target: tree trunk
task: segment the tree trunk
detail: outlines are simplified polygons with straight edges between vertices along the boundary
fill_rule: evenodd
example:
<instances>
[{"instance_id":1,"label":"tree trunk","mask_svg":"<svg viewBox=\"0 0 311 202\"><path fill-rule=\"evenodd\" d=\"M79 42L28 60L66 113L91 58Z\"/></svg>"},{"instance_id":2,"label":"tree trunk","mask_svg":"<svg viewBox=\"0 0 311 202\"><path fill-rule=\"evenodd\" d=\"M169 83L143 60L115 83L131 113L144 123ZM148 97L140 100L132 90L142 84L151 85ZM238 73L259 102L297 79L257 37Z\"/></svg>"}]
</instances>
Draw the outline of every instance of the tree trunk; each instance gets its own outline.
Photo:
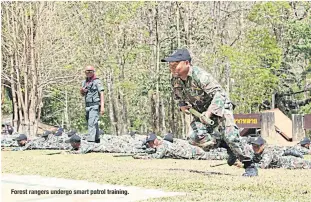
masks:
<instances>
[{"instance_id":1,"label":"tree trunk","mask_svg":"<svg viewBox=\"0 0 311 202\"><path fill-rule=\"evenodd\" d=\"M162 134L166 133L167 132L166 130L165 117L166 119L165 111L165 107L164 100L165 99L161 98L161 112L162 124L161 128Z\"/></svg>"},{"instance_id":2,"label":"tree trunk","mask_svg":"<svg viewBox=\"0 0 311 202\"><path fill-rule=\"evenodd\" d=\"M30 23L30 55L31 59L32 81L32 85L30 93L31 94L30 98L31 100L29 109L29 113L25 114L25 117L28 122L29 137L34 137L37 132L37 128L35 128L36 114L36 106L38 98L37 95L38 73L37 75L37 65L35 59L35 51L34 34L35 36L34 29L34 16L32 13ZM30 4L30 10L32 10L32 4ZM37 12L37 11L36 7L34 10L36 10L33 12ZM26 116L29 115L29 118Z\"/></svg>"},{"instance_id":3,"label":"tree trunk","mask_svg":"<svg viewBox=\"0 0 311 202\"><path fill-rule=\"evenodd\" d=\"M170 107L171 112L171 116L170 123L171 131L173 134L177 133L176 126L176 121L178 120L175 120L175 108L174 95L172 91L171 93L171 98L170 96L171 102L170 106L171 108Z\"/></svg>"},{"instance_id":4,"label":"tree trunk","mask_svg":"<svg viewBox=\"0 0 311 202\"><path fill-rule=\"evenodd\" d=\"M107 74L107 87L108 93L109 111L109 115L111 126L111 132L113 135L117 135L118 133L118 129L116 117L115 113L114 100L113 83L113 78L112 73L110 70Z\"/></svg>"}]
</instances>

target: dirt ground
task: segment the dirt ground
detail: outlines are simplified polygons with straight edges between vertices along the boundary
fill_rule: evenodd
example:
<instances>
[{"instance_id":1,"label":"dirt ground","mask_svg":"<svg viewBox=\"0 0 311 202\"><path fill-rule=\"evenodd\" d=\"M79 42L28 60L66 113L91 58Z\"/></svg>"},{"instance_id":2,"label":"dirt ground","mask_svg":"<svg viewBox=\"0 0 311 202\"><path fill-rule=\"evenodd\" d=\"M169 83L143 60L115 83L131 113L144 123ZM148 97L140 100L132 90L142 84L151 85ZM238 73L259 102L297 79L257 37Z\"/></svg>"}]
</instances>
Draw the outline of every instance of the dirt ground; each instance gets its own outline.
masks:
<instances>
[{"instance_id":1,"label":"dirt ground","mask_svg":"<svg viewBox=\"0 0 311 202\"><path fill-rule=\"evenodd\" d=\"M14 152L6 151L2 153L2 173L8 174L27 175L36 175L81 180L86 180L102 184L108 184L134 186L149 188L159 189L172 192L186 192L187 196L176 196L167 198L153 199L149 199L146 201L310 201L311 197L311 170L289 170L279 169L259 170L259 177L247 178L241 176L245 170L225 165L217 167L209 167L211 165L223 162L222 161L176 160L172 159L150 160L136 160L131 157L113 157L112 154L92 153L84 155L63 155L59 154L51 155L46 155L56 151L34 151ZM189 171L191 170L200 171L204 171L205 173ZM306 159L311 159L308 155Z\"/></svg>"}]
</instances>

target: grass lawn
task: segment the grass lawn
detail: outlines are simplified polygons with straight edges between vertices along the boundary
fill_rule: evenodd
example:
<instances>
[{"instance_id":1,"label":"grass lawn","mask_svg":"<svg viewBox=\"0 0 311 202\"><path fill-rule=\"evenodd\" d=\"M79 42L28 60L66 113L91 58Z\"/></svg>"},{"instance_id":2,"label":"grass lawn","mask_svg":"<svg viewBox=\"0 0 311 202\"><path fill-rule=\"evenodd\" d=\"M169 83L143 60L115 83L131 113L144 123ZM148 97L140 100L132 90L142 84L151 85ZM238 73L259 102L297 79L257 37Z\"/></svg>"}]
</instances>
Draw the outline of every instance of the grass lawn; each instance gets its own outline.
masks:
<instances>
[{"instance_id":1,"label":"grass lawn","mask_svg":"<svg viewBox=\"0 0 311 202\"><path fill-rule=\"evenodd\" d=\"M9 151L2 152L2 173L7 173L25 175L37 175L82 180L86 180L99 183L105 183L123 185L128 185L160 189L167 191L187 192L187 196L172 197L168 198L152 199L147 201L307 201L311 201L311 170L286 170L282 169L266 170L259 170L259 177L251 178L247 178L240 176L245 170L225 165L217 167L209 167L213 164L221 163L222 161L177 160L172 159L150 160L136 160L131 157L113 157L112 154L92 153L84 155L46 155L56 151L38 151L13 152ZM224 174L197 173L189 172L190 169L202 171L219 172ZM311 159L308 155L306 159Z\"/></svg>"}]
</instances>

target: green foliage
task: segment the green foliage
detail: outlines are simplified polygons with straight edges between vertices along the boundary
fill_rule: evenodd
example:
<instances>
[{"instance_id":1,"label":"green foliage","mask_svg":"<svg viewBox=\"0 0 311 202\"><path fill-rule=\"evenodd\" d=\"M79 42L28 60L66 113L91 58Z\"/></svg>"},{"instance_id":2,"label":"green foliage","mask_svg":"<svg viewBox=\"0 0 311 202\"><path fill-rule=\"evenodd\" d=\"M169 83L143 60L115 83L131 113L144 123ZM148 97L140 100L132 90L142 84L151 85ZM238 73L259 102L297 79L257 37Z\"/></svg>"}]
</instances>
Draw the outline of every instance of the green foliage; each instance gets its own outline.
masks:
<instances>
[{"instance_id":1,"label":"green foliage","mask_svg":"<svg viewBox=\"0 0 311 202\"><path fill-rule=\"evenodd\" d=\"M1 106L1 111L2 109L1 113L4 115L10 114L13 113L13 108L11 100L10 100L6 94L5 93L4 102Z\"/></svg>"},{"instance_id":2,"label":"green foliage","mask_svg":"<svg viewBox=\"0 0 311 202\"><path fill-rule=\"evenodd\" d=\"M283 15L284 12L290 12L290 8L289 2L262 2L255 5L254 5L248 16L249 20L256 23L260 25L276 25L282 22L282 18L286 16Z\"/></svg>"},{"instance_id":3,"label":"green foliage","mask_svg":"<svg viewBox=\"0 0 311 202\"><path fill-rule=\"evenodd\" d=\"M306 114L311 114L311 103L310 103L306 105L301 107L299 111L299 113Z\"/></svg>"},{"instance_id":4,"label":"green foliage","mask_svg":"<svg viewBox=\"0 0 311 202\"><path fill-rule=\"evenodd\" d=\"M220 57L225 57L231 67L231 77L235 79L232 85L231 98L237 105L236 113L244 113L259 111L258 105L265 99L270 97L273 91L277 88L279 80L277 76L273 75L271 69L279 67L275 63L271 63L271 61L278 61L280 56L279 54L274 55L269 53L269 44L265 44L263 41L258 39L259 37L250 38L242 44L245 48L243 50L227 46L221 46ZM274 65L267 66L267 61ZM271 39L265 35L262 36L267 37L271 42Z\"/></svg>"},{"instance_id":5,"label":"green foliage","mask_svg":"<svg viewBox=\"0 0 311 202\"><path fill-rule=\"evenodd\" d=\"M105 86L105 78L111 75L113 82L113 93L118 115L123 115L120 105L126 105L129 126L131 130L152 129L155 116L152 112L151 95L158 95L163 102L168 130L172 128L172 123L176 123L179 132L183 130L178 109L172 112L170 74L168 65L156 60L168 56L176 47L186 47L193 53L193 64L209 70L226 89L229 80L230 97L237 105L236 113L256 112L263 101L270 100L272 92L283 92L300 90L310 83L311 75L311 25L310 11L305 14L303 18L298 20L311 5L307 3L297 3L295 9L292 2L256 2L248 11L249 5L239 3L219 3L219 11L215 12L216 7L206 2L199 3L185 2L174 3L168 2L137 2L122 2L118 4L111 2L57 2L51 6L43 5L30 8L29 4L24 8L15 4L5 4L2 15L5 21L2 26L4 42L2 46L4 62L10 61L9 47L17 48L29 42L19 39L27 26L22 25L14 28L20 32L12 34L11 25L21 23L27 15L39 20L36 25L35 50L39 50L37 46L43 44L42 52L35 52L36 57L43 68L38 72L40 81L45 79L52 80L62 74L76 75L86 63L98 67L97 73ZM85 113L83 99L78 92L84 74L75 81L64 85L61 81L43 88L43 96L42 121L55 125L65 121L65 92L68 93L67 103L70 128L86 131ZM100 127L106 131L110 131L109 107L109 97L105 95L106 113L101 119ZM41 8L42 16L48 15L50 27L46 28L40 20L44 20L33 10ZM6 99L4 106L5 113L11 110ZM301 112L310 112L310 105L302 107ZM299 94L289 99L303 99L305 95ZM5 64L5 73L10 75L10 67ZM10 16L11 9L20 9L15 14ZM25 57L23 61L14 61L17 65L29 60ZM44 72L54 67L58 67L56 71ZM122 118L117 117L120 124L124 124ZM172 113L177 113L171 121ZM17 21L10 22L15 16ZM226 71L228 67L230 71L228 76ZM23 55L23 51L16 54ZM236 39L235 44L230 42Z\"/></svg>"},{"instance_id":6,"label":"green foliage","mask_svg":"<svg viewBox=\"0 0 311 202\"><path fill-rule=\"evenodd\" d=\"M282 51L280 47L278 45L276 39L276 37L271 35L266 28L262 28L264 29L254 29L249 31L248 37L249 47L254 47L250 49L253 53L255 57L256 55L260 61L260 66L265 68L269 68L274 70L278 70L280 68L281 62Z\"/></svg>"}]
</instances>

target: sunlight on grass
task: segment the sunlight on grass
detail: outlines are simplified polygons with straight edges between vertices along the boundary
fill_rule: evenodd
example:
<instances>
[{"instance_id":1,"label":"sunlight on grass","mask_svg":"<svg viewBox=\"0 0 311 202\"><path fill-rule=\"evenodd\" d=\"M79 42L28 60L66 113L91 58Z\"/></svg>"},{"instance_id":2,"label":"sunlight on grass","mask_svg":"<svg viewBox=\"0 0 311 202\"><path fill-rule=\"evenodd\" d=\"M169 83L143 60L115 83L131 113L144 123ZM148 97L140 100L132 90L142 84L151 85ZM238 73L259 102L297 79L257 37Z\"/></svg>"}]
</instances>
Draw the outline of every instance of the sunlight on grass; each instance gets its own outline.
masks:
<instances>
[{"instance_id":1,"label":"sunlight on grass","mask_svg":"<svg viewBox=\"0 0 311 202\"><path fill-rule=\"evenodd\" d=\"M147 201L298 201L310 201L311 195L311 183L310 185L311 174L311 170L287 170L281 169L259 170L259 177L251 178L244 178L241 175L245 170L225 165L212 168L210 165L222 162L220 161L176 160L172 159L150 160L136 160L129 157L112 157L112 154L93 153L85 155L63 155L59 154L51 155L46 155L56 151L39 151L9 152L2 152L2 173L11 173L25 175L37 175L90 181L100 183L106 183L122 185L128 185L160 189L167 191L187 192L187 196L182 196L157 199L150 199ZM205 174L188 172L190 170L209 171ZM220 174L211 174L208 172L217 172ZM310 155L306 158L310 159Z\"/></svg>"}]
</instances>

